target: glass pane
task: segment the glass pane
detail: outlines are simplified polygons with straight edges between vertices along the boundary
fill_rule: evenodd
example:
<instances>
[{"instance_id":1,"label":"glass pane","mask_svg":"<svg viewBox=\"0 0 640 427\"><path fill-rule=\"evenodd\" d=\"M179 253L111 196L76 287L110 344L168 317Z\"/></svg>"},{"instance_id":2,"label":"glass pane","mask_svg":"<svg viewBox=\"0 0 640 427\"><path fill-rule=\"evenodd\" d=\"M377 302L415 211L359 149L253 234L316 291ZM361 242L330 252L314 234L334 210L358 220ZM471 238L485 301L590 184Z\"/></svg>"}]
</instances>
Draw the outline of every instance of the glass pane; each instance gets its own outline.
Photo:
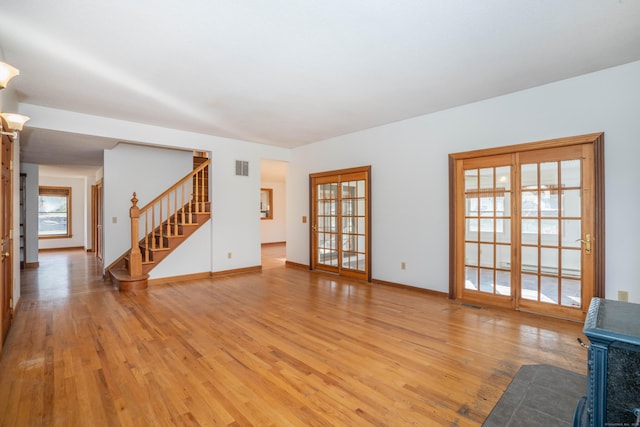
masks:
<instances>
[{"instance_id":1,"label":"glass pane","mask_svg":"<svg viewBox=\"0 0 640 427\"><path fill-rule=\"evenodd\" d=\"M342 215L345 216L350 216L355 215L354 206L355 206L354 202L355 201L351 199L349 200L343 200L342 205Z\"/></svg>"},{"instance_id":2,"label":"glass pane","mask_svg":"<svg viewBox=\"0 0 640 427\"><path fill-rule=\"evenodd\" d=\"M580 175L580 160L567 160L561 162L562 186L565 187L579 187L581 182Z\"/></svg>"},{"instance_id":3,"label":"glass pane","mask_svg":"<svg viewBox=\"0 0 640 427\"><path fill-rule=\"evenodd\" d=\"M507 190L510 190L510 166L505 166L501 167L497 167L495 170L496 176L496 188Z\"/></svg>"},{"instance_id":4,"label":"glass pane","mask_svg":"<svg viewBox=\"0 0 640 427\"><path fill-rule=\"evenodd\" d=\"M480 269L480 290L483 292L494 293L494 270L488 269Z\"/></svg>"},{"instance_id":5,"label":"glass pane","mask_svg":"<svg viewBox=\"0 0 640 427\"><path fill-rule=\"evenodd\" d=\"M477 266L478 264L478 244L474 243L466 243L465 246L465 264L468 265L473 266Z\"/></svg>"},{"instance_id":6,"label":"glass pane","mask_svg":"<svg viewBox=\"0 0 640 427\"><path fill-rule=\"evenodd\" d=\"M480 266L494 268L494 245L490 244L480 244Z\"/></svg>"},{"instance_id":7,"label":"glass pane","mask_svg":"<svg viewBox=\"0 0 640 427\"><path fill-rule=\"evenodd\" d=\"M493 189L494 187L494 182L493 178L494 174L494 169L492 168L483 168L485 169L480 169L480 189Z\"/></svg>"},{"instance_id":8,"label":"glass pane","mask_svg":"<svg viewBox=\"0 0 640 427\"><path fill-rule=\"evenodd\" d=\"M477 195L466 195L466 216L477 216L478 214L478 199Z\"/></svg>"},{"instance_id":9,"label":"glass pane","mask_svg":"<svg viewBox=\"0 0 640 427\"><path fill-rule=\"evenodd\" d=\"M342 247L343 251L350 251L355 250L355 236L347 235L343 235L342 240Z\"/></svg>"},{"instance_id":10,"label":"glass pane","mask_svg":"<svg viewBox=\"0 0 640 427\"><path fill-rule=\"evenodd\" d=\"M540 297L541 302L553 303L558 304L558 278L556 277L541 276Z\"/></svg>"},{"instance_id":11,"label":"glass pane","mask_svg":"<svg viewBox=\"0 0 640 427\"><path fill-rule=\"evenodd\" d=\"M507 296L511 295L511 287L510 272L506 271L496 270L496 293L502 295L507 295Z\"/></svg>"},{"instance_id":12,"label":"glass pane","mask_svg":"<svg viewBox=\"0 0 640 427\"><path fill-rule=\"evenodd\" d=\"M507 192L500 196L496 196L496 201L495 212L496 216L503 216L510 217L511 215L510 209L511 199L511 193Z\"/></svg>"},{"instance_id":13,"label":"glass pane","mask_svg":"<svg viewBox=\"0 0 640 427\"><path fill-rule=\"evenodd\" d=\"M557 162L547 162L543 163L540 163L540 184L541 188L546 188L552 187L557 188L558 182L558 166Z\"/></svg>"},{"instance_id":14,"label":"glass pane","mask_svg":"<svg viewBox=\"0 0 640 427\"><path fill-rule=\"evenodd\" d=\"M550 191L551 190L540 191L541 216L546 217L558 217L558 193L556 190Z\"/></svg>"},{"instance_id":15,"label":"glass pane","mask_svg":"<svg viewBox=\"0 0 640 427\"><path fill-rule=\"evenodd\" d=\"M469 289L476 290L478 289L478 269L473 267L465 267L465 289Z\"/></svg>"},{"instance_id":16,"label":"glass pane","mask_svg":"<svg viewBox=\"0 0 640 427\"><path fill-rule=\"evenodd\" d=\"M346 250L343 254L342 266L345 268L351 269L355 268L357 264L355 254L351 252L346 252Z\"/></svg>"},{"instance_id":17,"label":"glass pane","mask_svg":"<svg viewBox=\"0 0 640 427\"><path fill-rule=\"evenodd\" d=\"M337 251L333 251L333 250L328 252L328 256L330 256L330 260L329 264L332 266L337 266L338 264L338 258Z\"/></svg>"},{"instance_id":18,"label":"glass pane","mask_svg":"<svg viewBox=\"0 0 640 427\"><path fill-rule=\"evenodd\" d=\"M355 225L353 220L352 217L343 217L342 220L342 232L345 233L354 233L355 231Z\"/></svg>"},{"instance_id":19,"label":"glass pane","mask_svg":"<svg viewBox=\"0 0 640 427\"><path fill-rule=\"evenodd\" d=\"M342 182L341 185L342 190L342 194L341 197L344 198L349 198L354 196L355 192L353 189L354 182Z\"/></svg>"},{"instance_id":20,"label":"glass pane","mask_svg":"<svg viewBox=\"0 0 640 427\"><path fill-rule=\"evenodd\" d=\"M521 166L521 189L534 188L538 188L538 181L537 164L526 164Z\"/></svg>"},{"instance_id":21,"label":"glass pane","mask_svg":"<svg viewBox=\"0 0 640 427\"><path fill-rule=\"evenodd\" d=\"M528 219L523 219L521 222L521 242L524 244L538 244L538 220L536 219L532 220Z\"/></svg>"},{"instance_id":22,"label":"glass pane","mask_svg":"<svg viewBox=\"0 0 640 427\"><path fill-rule=\"evenodd\" d=\"M494 216L494 200L493 196L485 196L480 198L480 215L483 216Z\"/></svg>"},{"instance_id":23,"label":"glass pane","mask_svg":"<svg viewBox=\"0 0 640 427\"><path fill-rule=\"evenodd\" d=\"M496 248L496 268L504 269L509 271L511 264L511 245L496 245L495 250Z\"/></svg>"},{"instance_id":24,"label":"glass pane","mask_svg":"<svg viewBox=\"0 0 640 427\"><path fill-rule=\"evenodd\" d=\"M365 237L364 235L361 235L357 236L357 248L354 249L363 254L361 254L363 257L365 252L366 254Z\"/></svg>"},{"instance_id":25,"label":"glass pane","mask_svg":"<svg viewBox=\"0 0 640 427\"><path fill-rule=\"evenodd\" d=\"M562 275L566 277L577 278L581 278L581 257L582 249L562 249Z\"/></svg>"},{"instance_id":26,"label":"glass pane","mask_svg":"<svg viewBox=\"0 0 640 427\"><path fill-rule=\"evenodd\" d=\"M503 243L511 243L511 220L507 219L496 219L496 242Z\"/></svg>"},{"instance_id":27,"label":"glass pane","mask_svg":"<svg viewBox=\"0 0 640 427\"><path fill-rule=\"evenodd\" d=\"M559 253L558 249L554 248L540 248L540 256L541 272L547 274L558 275L558 257Z\"/></svg>"},{"instance_id":28,"label":"glass pane","mask_svg":"<svg viewBox=\"0 0 640 427\"><path fill-rule=\"evenodd\" d=\"M561 222L562 226L562 247L580 247L582 244L577 240L581 239L581 220L564 220Z\"/></svg>"},{"instance_id":29,"label":"glass pane","mask_svg":"<svg viewBox=\"0 0 640 427\"><path fill-rule=\"evenodd\" d=\"M357 210L356 214L360 216L364 216L366 215L365 206L365 200L363 199L358 199L357 202Z\"/></svg>"},{"instance_id":30,"label":"glass pane","mask_svg":"<svg viewBox=\"0 0 640 427\"><path fill-rule=\"evenodd\" d=\"M364 180L361 180L357 181L357 197L362 198L366 196L365 191L365 182Z\"/></svg>"},{"instance_id":31,"label":"glass pane","mask_svg":"<svg viewBox=\"0 0 640 427\"><path fill-rule=\"evenodd\" d=\"M561 304L564 306L577 307L581 307L581 284L580 280L566 279L564 277L561 281L561 295Z\"/></svg>"},{"instance_id":32,"label":"glass pane","mask_svg":"<svg viewBox=\"0 0 640 427\"><path fill-rule=\"evenodd\" d=\"M465 192L472 191L477 191L478 187L478 172L477 168L472 170L465 170Z\"/></svg>"},{"instance_id":33,"label":"glass pane","mask_svg":"<svg viewBox=\"0 0 640 427\"><path fill-rule=\"evenodd\" d=\"M494 242L494 232L493 228L494 220L492 219L486 219L482 218L484 219L480 219L480 227L481 233L480 240L484 242Z\"/></svg>"},{"instance_id":34,"label":"glass pane","mask_svg":"<svg viewBox=\"0 0 640 427\"><path fill-rule=\"evenodd\" d=\"M38 212L38 235L43 236L55 236L62 235L66 236L68 234L67 227L67 212Z\"/></svg>"},{"instance_id":35,"label":"glass pane","mask_svg":"<svg viewBox=\"0 0 640 427\"><path fill-rule=\"evenodd\" d=\"M521 267L522 271L531 272L538 272L538 247L524 246L521 249Z\"/></svg>"},{"instance_id":36,"label":"glass pane","mask_svg":"<svg viewBox=\"0 0 640 427\"><path fill-rule=\"evenodd\" d=\"M356 232L359 234L366 234L365 231L365 218L363 217L358 217L357 220L357 228Z\"/></svg>"},{"instance_id":37,"label":"glass pane","mask_svg":"<svg viewBox=\"0 0 640 427\"><path fill-rule=\"evenodd\" d=\"M553 246L557 246L559 243L559 220L551 220L545 219L540 222L541 233L540 237L541 241L541 245Z\"/></svg>"},{"instance_id":38,"label":"glass pane","mask_svg":"<svg viewBox=\"0 0 640 427\"><path fill-rule=\"evenodd\" d=\"M470 218L466 220L466 223L465 240L472 241L478 241L478 219L472 218Z\"/></svg>"},{"instance_id":39,"label":"glass pane","mask_svg":"<svg viewBox=\"0 0 640 427\"><path fill-rule=\"evenodd\" d=\"M538 276L531 274L521 274L521 282L522 298L530 300L538 300Z\"/></svg>"},{"instance_id":40,"label":"glass pane","mask_svg":"<svg viewBox=\"0 0 640 427\"><path fill-rule=\"evenodd\" d=\"M521 216L526 217L536 217L539 215L538 208L538 191L523 191L521 194L522 203Z\"/></svg>"},{"instance_id":41,"label":"glass pane","mask_svg":"<svg viewBox=\"0 0 640 427\"><path fill-rule=\"evenodd\" d=\"M562 216L567 217L581 217L581 199L580 190L565 190L563 195L562 202Z\"/></svg>"}]
</instances>

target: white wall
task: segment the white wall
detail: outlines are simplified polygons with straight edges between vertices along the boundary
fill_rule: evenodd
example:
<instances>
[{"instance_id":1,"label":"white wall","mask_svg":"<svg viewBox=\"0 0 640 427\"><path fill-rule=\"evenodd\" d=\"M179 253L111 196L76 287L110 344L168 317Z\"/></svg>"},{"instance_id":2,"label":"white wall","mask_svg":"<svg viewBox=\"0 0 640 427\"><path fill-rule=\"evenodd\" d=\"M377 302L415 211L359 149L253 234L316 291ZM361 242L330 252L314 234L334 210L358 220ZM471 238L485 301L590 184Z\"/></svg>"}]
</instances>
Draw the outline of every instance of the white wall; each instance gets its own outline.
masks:
<instances>
[{"instance_id":1,"label":"white wall","mask_svg":"<svg viewBox=\"0 0 640 427\"><path fill-rule=\"evenodd\" d=\"M72 237L68 238L55 238L39 239L39 249L68 248L75 248L80 247L85 248L86 232L86 216L85 212L87 200L86 195L86 191L87 181L86 177L55 177L43 175L43 171L41 168L39 179L39 186L71 187L71 227ZM34 214L37 216L37 209ZM32 216L33 212L28 214Z\"/></svg>"},{"instance_id":2,"label":"white wall","mask_svg":"<svg viewBox=\"0 0 640 427\"><path fill-rule=\"evenodd\" d=\"M131 201L134 191L138 200L137 205L140 209L182 178L193 169L193 153L189 151L160 148L121 143L112 149L104 152L103 208L104 222L104 241L103 254L104 266L107 267L127 250L131 248L131 225L129 211L132 205Z\"/></svg>"},{"instance_id":3,"label":"white wall","mask_svg":"<svg viewBox=\"0 0 640 427\"><path fill-rule=\"evenodd\" d=\"M186 243L181 245L172 252L148 274L150 279L180 276L186 276L201 273L207 273L211 271L211 221L207 221L195 233L191 235Z\"/></svg>"},{"instance_id":4,"label":"white wall","mask_svg":"<svg viewBox=\"0 0 640 427\"><path fill-rule=\"evenodd\" d=\"M38 263L38 257L39 244L38 233L38 193L39 171L39 164L23 163L20 166L20 173L26 173L26 211L27 215L26 220L26 263Z\"/></svg>"},{"instance_id":5,"label":"white wall","mask_svg":"<svg viewBox=\"0 0 640 427\"><path fill-rule=\"evenodd\" d=\"M269 220L261 220L261 242L263 243L286 242L286 221L287 217L286 212L286 182L279 182L261 181L261 188L269 188L273 190L273 219Z\"/></svg>"},{"instance_id":6,"label":"white wall","mask_svg":"<svg viewBox=\"0 0 640 427\"><path fill-rule=\"evenodd\" d=\"M528 142L603 131L605 136L606 217L606 298L617 299L617 290L628 290L630 301L640 302L640 250L636 242L640 236L640 223L637 219L640 202L630 191L640 180L640 169L637 165L640 154L640 119L640 61L629 64L523 91L359 132L294 149L287 173L287 260L308 265L308 226L299 219L308 213L308 173L372 164L372 278L446 292L448 287L448 153ZM407 261L407 270L400 270L400 261Z\"/></svg>"}]
</instances>

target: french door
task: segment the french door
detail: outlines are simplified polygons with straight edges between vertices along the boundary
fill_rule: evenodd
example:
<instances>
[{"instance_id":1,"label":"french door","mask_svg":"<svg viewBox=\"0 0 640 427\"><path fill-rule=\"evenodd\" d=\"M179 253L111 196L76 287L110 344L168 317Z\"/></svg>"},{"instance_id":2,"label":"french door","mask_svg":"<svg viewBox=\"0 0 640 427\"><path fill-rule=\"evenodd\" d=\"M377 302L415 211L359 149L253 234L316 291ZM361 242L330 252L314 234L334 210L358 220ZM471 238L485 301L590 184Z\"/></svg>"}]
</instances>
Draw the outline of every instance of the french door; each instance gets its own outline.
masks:
<instances>
[{"instance_id":1,"label":"french door","mask_svg":"<svg viewBox=\"0 0 640 427\"><path fill-rule=\"evenodd\" d=\"M554 144L538 143L509 147L500 153L486 152L464 153L454 160L454 181L455 219L453 243L454 257L452 292L456 298L476 303L485 303L569 318L582 319L593 296L602 292L597 286L597 268L602 265L601 220L596 202L596 156L596 144L588 138L584 142L571 138L564 140L553 140Z\"/></svg>"},{"instance_id":2,"label":"french door","mask_svg":"<svg viewBox=\"0 0 640 427\"><path fill-rule=\"evenodd\" d=\"M311 216L311 268L371 281L370 256L370 167L362 167L338 171L310 174Z\"/></svg>"}]
</instances>

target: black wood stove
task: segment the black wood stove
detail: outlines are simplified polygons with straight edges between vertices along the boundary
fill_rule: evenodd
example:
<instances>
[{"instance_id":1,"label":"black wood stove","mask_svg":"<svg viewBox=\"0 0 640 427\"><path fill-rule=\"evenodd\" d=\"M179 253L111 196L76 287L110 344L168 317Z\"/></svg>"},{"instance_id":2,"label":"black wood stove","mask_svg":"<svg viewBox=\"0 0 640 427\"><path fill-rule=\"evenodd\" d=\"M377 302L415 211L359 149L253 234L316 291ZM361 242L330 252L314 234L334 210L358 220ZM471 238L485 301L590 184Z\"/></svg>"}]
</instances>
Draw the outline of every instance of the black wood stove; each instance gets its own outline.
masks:
<instances>
[{"instance_id":1,"label":"black wood stove","mask_svg":"<svg viewBox=\"0 0 640 427\"><path fill-rule=\"evenodd\" d=\"M588 354L587 395L579 401L574 417L574 426L640 426L640 304L594 298L591 302L583 332L590 342Z\"/></svg>"}]
</instances>

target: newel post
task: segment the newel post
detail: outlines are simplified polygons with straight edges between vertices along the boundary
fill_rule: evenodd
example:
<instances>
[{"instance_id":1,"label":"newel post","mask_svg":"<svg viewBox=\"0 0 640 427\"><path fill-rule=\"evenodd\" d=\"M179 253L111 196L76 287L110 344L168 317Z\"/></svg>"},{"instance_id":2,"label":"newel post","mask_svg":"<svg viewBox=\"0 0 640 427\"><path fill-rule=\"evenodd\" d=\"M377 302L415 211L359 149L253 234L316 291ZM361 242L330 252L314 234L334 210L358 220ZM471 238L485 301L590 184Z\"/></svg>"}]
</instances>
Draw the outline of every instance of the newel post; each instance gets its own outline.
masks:
<instances>
[{"instance_id":1,"label":"newel post","mask_svg":"<svg viewBox=\"0 0 640 427\"><path fill-rule=\"evenodd\" d=\"M140 209L137 206L138 199L136 197L135 191L131 200L133 206L130 208L131 228L131 249L128 267L130 277L141 276L142 274L142 254L141 254L138 242L139 224Z\"/></svg>"}]
</instances>

